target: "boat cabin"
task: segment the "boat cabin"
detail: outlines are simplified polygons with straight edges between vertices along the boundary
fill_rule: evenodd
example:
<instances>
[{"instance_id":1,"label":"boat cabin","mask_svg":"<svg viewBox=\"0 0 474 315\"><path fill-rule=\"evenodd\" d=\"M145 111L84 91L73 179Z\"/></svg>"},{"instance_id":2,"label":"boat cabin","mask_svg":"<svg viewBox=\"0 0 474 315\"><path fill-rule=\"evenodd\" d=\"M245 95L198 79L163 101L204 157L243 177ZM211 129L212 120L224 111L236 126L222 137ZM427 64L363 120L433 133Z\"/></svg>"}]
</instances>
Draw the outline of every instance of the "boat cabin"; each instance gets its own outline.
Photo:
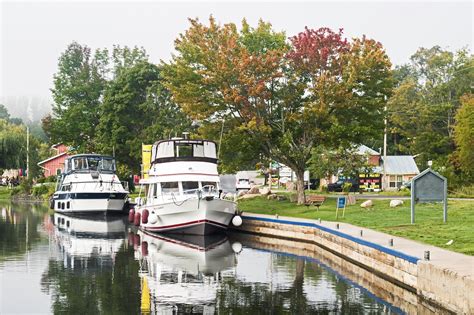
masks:
<instances>
[{"instance_id":1,"label":"boat cabin","mask_svg":"<svg viewBox=\"0 0 474 315\"><path fill-rule=\"evenodd\" d=\"M173 139L169 140L163 140L155 143L152 148L152 155L151 162L152 164L159 163L179 161L197 161L208 162L217 164L216 143L212 141L206 140L180 139Z\"/></svg>"},{"instance_id":2,"label":"boat cabin","mask_svg":"<svg viewBox=\"0 0 474 315\"><path fill-rule=\"evenodd\" d=\"M82 173L95 172L115 174L116 168L115 160L113 157L101 155L93 154L79 154L69 157L65 162L65 168L64 173L80 172Z\"/></svg>"}]
</instances>

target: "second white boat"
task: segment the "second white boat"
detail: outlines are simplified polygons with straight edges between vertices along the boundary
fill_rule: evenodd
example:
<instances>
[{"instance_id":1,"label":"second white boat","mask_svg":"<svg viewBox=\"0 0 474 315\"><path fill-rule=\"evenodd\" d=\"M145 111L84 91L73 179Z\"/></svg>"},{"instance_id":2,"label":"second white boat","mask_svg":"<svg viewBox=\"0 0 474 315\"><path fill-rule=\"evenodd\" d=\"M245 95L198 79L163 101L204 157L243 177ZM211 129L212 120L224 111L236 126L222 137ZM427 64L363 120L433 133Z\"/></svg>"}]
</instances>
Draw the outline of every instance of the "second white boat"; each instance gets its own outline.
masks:
<instances>
[{"instance_id":1,"label":"second white boat","mask_svg":"<svg viewBox=\"0 0 474 315\"><path fill-rule=\"evenodd\" d=\"M145 186L145 198L139 198L137 207L129 212L129 220L144 230L152 232L181 233L188 234L207 235L222 230L226 230L231 222L235 225L239 225L243 222L238 214L236 203L232 200L224 199L220 188L219 175L217 169L216 143L206 140L172 139L156 142L152 147L152 157L149 178L141 181Z\"/></svg>"}]
</instances>

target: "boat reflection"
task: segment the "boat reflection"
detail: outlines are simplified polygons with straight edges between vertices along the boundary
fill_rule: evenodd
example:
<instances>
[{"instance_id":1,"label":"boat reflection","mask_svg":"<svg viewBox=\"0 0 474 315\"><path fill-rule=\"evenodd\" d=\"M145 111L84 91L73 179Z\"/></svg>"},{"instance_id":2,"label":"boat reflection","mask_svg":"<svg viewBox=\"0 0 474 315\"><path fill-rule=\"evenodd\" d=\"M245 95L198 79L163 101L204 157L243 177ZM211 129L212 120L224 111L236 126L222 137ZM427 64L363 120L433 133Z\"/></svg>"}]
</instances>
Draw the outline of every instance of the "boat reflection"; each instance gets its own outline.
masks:
<instances>
[{"instance_id":1,"label":"boat reflection","mask_svg":"<svg viewBox=\"0 0 474 315\"><path fill-rule=\"evenodd\" d=\"M219 285L222 280L222 273L233 273L237 262L235 249L239 250L239 244L231 244L226 235L218 234L205 236L191 235L163 235L149 234L140 230L134 235L135 257L140 262L140 276L142 280L142 312L161 313L182 313L195 312L207 314L214 313Z\"/></svg>"},{"instance_id":2,"label":"boat reflection","mask_svg":"<svg viewBox=\"0 0 474 315\"><path fill-rule=\"evenodd\" d=\"M86 216L72 216L56 213L53 218L54 222L54 228L50 235L50 258L46 269L41 276L41 284L43 292L48 292L51 296L52 313L57 314L138 314L140 309L140 283L138 262L133 257L134 253L133 248L128 247L127 240L126 222L122 217Z\"/></svg>"},{"instance_id":3,"label":"boat reflection","mask_svg":"<svg viewBox=\"0 0 474 315\"><path fill-rule=\"evenodd\" d=\"M54 236L61 252L65 254L64 261L71 264L74 269L74 264L80 261L90 260L93 258L100 258L101 263L112 262L116 254L120 249L126 236L126 226L123 217L106 217L102 215L96 216L73 216L55 213L54 218L55 231Z\"/></svg>"}]
</instances>

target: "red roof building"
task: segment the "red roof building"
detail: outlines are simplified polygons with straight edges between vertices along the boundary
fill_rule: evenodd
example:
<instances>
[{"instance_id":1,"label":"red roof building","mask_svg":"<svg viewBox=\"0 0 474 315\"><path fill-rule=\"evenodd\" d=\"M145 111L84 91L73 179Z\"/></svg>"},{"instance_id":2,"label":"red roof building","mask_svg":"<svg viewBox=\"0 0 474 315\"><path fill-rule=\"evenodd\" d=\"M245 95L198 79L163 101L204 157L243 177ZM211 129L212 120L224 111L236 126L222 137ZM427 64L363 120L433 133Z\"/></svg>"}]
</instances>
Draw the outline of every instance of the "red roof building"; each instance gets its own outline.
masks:
<instances>
[{"instance_id":1,"label":"red roof building","mask_svg":"<svg viewBox=\"0 0 474 315\"><path fill-rule=\"evenodd\" d=\"M49 158L38 163L39 167L43 169L44 173L44 177L47 177L60 174L64 168L65 159L69 157L68 152L69 148L63 144L57 144L52 146L52 150L54 150L57 154Z\"/></svg>"}]
</instances>

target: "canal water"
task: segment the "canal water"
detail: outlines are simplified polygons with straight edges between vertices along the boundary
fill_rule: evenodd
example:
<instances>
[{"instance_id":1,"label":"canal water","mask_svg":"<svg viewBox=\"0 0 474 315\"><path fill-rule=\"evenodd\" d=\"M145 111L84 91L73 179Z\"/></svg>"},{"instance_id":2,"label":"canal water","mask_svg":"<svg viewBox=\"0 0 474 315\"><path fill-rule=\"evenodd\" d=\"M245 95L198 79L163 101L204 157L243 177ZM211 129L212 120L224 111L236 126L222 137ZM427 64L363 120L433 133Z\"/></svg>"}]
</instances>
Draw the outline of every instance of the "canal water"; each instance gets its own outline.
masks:
<instances>
[{"instance_id":1,"label":"canal water","mask_svg":"<svg viewBox=\"0 0 474 315\"><path fill-rule=\"evenodd\" d=\"M109 314L189 314L301 314L320 313L343 314L403 314L412 307L418 308L416 299L407 307L403 301L397 305L385 300L367 289L368 284L359 284L321 260L292 253L278 248L265 246L249 237L226 235L208 237L164 236L148 235L128 225L125 217L116 216L72 217L51 213L44 205L32 204L14 204L0 201L0 314L34 313Z\"/></svg>"}]
</instances>

